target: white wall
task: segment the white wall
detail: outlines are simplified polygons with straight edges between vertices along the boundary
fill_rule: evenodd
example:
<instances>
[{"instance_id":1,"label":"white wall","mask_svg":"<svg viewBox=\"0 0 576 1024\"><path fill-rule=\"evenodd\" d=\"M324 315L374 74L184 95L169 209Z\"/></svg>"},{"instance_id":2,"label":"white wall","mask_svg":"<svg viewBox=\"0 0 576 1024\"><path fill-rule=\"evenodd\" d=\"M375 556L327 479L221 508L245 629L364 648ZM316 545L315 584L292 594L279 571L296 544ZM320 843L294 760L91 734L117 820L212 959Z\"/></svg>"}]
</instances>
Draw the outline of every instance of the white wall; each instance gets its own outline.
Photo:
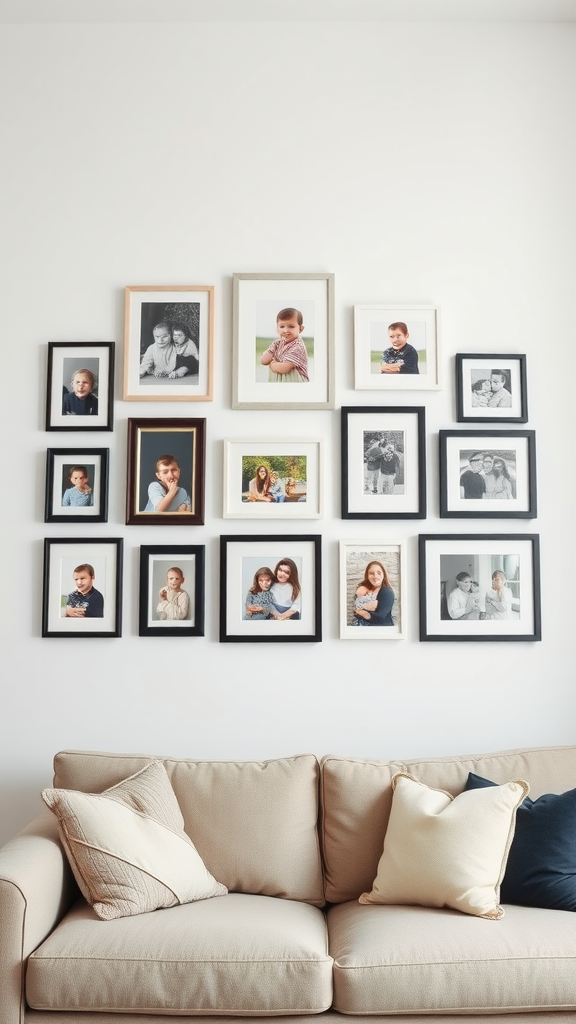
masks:
<instances>
[{"instance_id":1,"label":"white wall","mask_svg":"<svg viewBox=\"0 0 576 1024\"><path fill-rule=\"evenodd\" d=\"M51 781L51 755L63 747L154 752L202 758L265 758L306 751L381 757L435 755L574 741L573 591L576 568L571 538L576 479L572 463L575 355L574 320L576 35L574 26L483 24L207 24L4 26L0 39L0 86L3 112L1 250L3 495L2 623L4 659L0 737L0 834L4 839L39 807L39 789ZM260 524L222 519L222 439L233 436L323 437L325 444L325 518L286 526L287 532L322 532L324 564L324 641L314 644L218 644L219 535L255 532ZM121 394L124 285L212 282L216 287L216 378L214 402L188 407L115 401L115 432L87 436L44 432L47 343L51 340L114 340L117 344L117 397ZM469 351L527 353L530 427L537 431L539 518L535 521L440 520L438 512L438 430L455 427L454 354ZM336 407L333 412L231 411L231 274L252 271L331 271L336 281ZM43 537L65 537L84 529L43 523L45 452L70 443L111 447L110 522L89 527L94 536L125 538L124 630L122 639L40 639ZM417 535L487 531L540 533L542 549L542 643L419 643ZM340 520L340 405L425 404L427 418L428 520L375 523ZM191 529L124 526L127 417L205 415L207 422L207 525ZM438 304L442 312L442 391L388 395L353 390L352 306L365 302ZM406 641L356 643L338 640L338 541L357 538L407 540L409 629ZM137 615L139 545L188 542L206 544L206 637L192 639L138 638Z\"/></svg>"}]
</instances>

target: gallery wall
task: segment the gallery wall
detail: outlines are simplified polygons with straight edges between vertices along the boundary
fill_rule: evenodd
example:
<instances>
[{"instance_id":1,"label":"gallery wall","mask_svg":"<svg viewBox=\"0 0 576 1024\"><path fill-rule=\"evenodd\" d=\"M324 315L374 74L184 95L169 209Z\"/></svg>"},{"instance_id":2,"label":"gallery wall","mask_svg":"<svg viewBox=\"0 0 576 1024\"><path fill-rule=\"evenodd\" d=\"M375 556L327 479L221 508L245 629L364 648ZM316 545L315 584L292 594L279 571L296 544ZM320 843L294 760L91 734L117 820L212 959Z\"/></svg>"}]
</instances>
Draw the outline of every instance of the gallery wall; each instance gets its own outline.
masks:
<instances>
[{"instance_id":1,"label":"gallery wall","mask_svg":"<svg viewBox=\"0 0 576 1024\"><path fill-rule=\"evenodd\" d=\"M2 624L4 661L0 729L0 839L6 838L40 807L39 790L51 781L51 758L59 748L105 749L224 759L261 759L307 751L382 758L436 755L574 742L575 697L571 599L575 562L571 539L576 479L570 460L574 401L574 293L576 144L572 130L576 81L576 37L573 25L325 23L4 25L0 35L0 72L3 115L1 221L3 501ZM287 533L320 533L323 552L322 643L219 643L219 537L260 531L260 522L223 519L223 440L230 438L322 439L324 455L323 518L282 523ZM439 518L438 432L456 427L455 354L463 352L526 354L530 429L537 431L538 519L506 521ZM241 272L334 273L336 402L333 410L232 410L232 274ZM514 642L419 642L419 533L538 533L541 543L542 641ZM124 287L148 284L213 284L215 288L215 385L212 403L122 402ZM355 521L340 519L340 407L373 404L426 407L427 520ZM127 419L134 416L205 416L207 445L205 525L196 527L125 525ZM43 539L81 535L124 539L123 636L103 639L41 638ZM363 303L438 305L441 312L441 390L385 394L353 389L353 307ZM355 641L339 639L339 544L341 540L406 544L406 639ZM48 341L113 341L117 345L114 431L90 435L44 431ZM183 543L206 545L206 625L204 637L138 637L139 546ZM46 449L71 443L110 447L109 521L85 527L43 523Z\"/></svg>"}]
</instances>

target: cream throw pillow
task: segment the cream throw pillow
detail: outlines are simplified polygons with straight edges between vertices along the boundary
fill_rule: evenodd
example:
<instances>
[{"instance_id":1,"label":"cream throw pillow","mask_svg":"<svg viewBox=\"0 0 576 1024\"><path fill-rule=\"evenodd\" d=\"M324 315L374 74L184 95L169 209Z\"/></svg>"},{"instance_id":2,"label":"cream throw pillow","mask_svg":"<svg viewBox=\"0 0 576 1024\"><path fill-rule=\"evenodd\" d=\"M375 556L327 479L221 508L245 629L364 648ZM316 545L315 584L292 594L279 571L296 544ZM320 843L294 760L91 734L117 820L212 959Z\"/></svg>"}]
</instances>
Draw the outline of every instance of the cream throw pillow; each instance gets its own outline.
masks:
<instances>
[{"instance_id":1,"label":"cream throw pillow","mask_svg":"<svg viewBox=\"0 0 576 1024\"><path fill-rule=\"evenodd\" d=\"M515 825L516 810L529 791L528 783L521 781L461 793L454 798L446 792L431 789L407 773L398 773L392 780L393 796L391 813L376 877L371 892L362 894L358 901L363 904L404 904L437 907L446 906L476 916L498 919L505 913L499 903L499 888L504 872Z\"/></svg>"},{"instance_id":2,"label":"cream throw pillow","mask_svg":"<svg viewBox=\"0 0 576 1024\"><path fill-rule=\"evenodd\" d=\"M44 789L42 798L58 819L59 833L79 888L100 918L110 919L128 916L225 894L228 890L210 874L189 837L184 832L182 814L162 761L154 761L132 776L98 795L63 789Z\"/></svg>"}]
</instances>

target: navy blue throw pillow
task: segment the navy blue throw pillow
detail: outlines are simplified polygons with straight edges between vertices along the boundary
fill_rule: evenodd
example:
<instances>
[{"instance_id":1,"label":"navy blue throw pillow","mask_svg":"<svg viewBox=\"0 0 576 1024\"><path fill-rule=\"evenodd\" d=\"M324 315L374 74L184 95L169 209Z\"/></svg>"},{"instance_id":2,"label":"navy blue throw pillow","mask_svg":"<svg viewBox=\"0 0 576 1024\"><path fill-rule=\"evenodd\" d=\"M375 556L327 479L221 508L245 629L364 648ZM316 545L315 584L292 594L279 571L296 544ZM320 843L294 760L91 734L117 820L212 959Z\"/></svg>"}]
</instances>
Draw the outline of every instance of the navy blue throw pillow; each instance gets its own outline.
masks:
<instances>
[{"instance_id":1,"label":"navy blue throw pillow","mask_svg":"<svg viewBox=\"0 0 576 1024\"><path fill-rule=\"evenodd\" d=\"M527 796L518 809L514 835L501 888L500 901L505 903L559 910L576 911L576 788L560 795L546 794L534 800ZM497 784L473 773L469 773L465 790L489 787Z\"/></svg>"}]
</instances>

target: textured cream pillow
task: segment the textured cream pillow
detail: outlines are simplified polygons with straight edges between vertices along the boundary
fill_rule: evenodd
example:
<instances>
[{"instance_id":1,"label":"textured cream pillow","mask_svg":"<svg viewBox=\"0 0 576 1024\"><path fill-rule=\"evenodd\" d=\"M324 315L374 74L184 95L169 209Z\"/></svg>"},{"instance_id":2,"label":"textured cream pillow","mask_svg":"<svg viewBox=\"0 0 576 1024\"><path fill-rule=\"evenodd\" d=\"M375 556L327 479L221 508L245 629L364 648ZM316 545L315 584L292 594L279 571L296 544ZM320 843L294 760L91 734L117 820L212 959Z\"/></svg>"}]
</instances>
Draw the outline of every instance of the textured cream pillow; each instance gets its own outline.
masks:
<instances>
[{"instance_id":1,"label":"textured cream pillow","mask_svg":"<svg viewBox=\"0 0 576 1024\"><path fill-rule=\"evenodd\" d=\"M407 773L399 773L392 778L393 800L383 851L371 892L362 894L358 902L365 904L405 904L438 907L447 906L475 916L498 919L505 913L499 903L499 889L514 831L516 810L529 791L528 783L521 781L462 793L454 798L447 793L429 788Z\"/></svg>"},{"instance_id":2,"label":"textured cream pillow","mask_svg":"<svg viewBox=\"0 0 576 1024\"><path fill-rule=\"evenodd\" d=\"M63 789L44 789L42 798L58 819L59 833L79 888L100 918L111 919L143 913L162 908L225 894L228 890L210 874L193 844L184 831L182 814L162 761L152 761L137 773L98 795Z\"/></svg>"}]
</instances>

